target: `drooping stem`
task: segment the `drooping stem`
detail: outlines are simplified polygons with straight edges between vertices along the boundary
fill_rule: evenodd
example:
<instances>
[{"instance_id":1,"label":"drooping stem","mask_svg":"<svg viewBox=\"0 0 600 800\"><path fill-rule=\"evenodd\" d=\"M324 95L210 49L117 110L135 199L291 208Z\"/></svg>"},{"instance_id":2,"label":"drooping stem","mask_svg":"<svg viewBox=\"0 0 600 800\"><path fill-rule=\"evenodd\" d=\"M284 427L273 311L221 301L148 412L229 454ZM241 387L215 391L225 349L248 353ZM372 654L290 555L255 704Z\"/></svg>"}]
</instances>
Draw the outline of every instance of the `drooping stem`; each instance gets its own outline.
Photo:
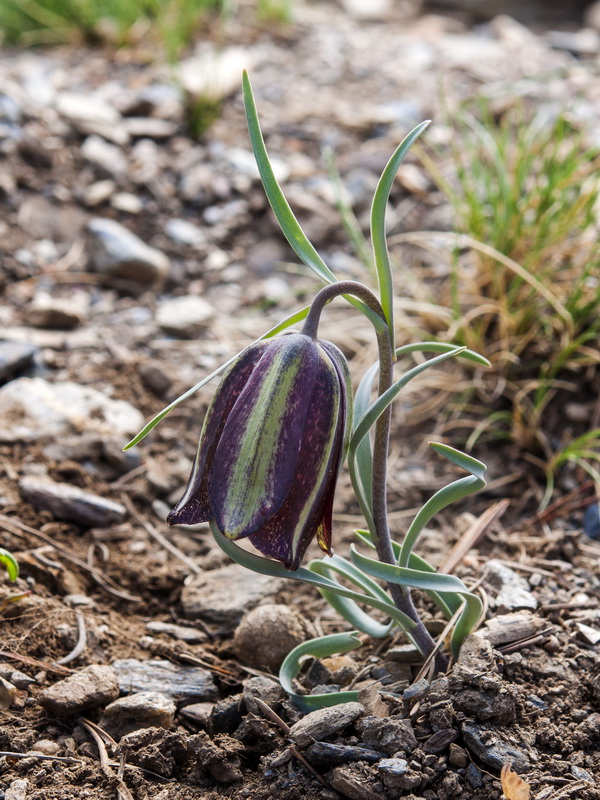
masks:
<instances>
[{"instance_id":1,"label":"drooping stem","mask_svg":"<svg viewBox=\"0 0 600 800\"><path fill-rule=\"evenodd\" d=\"M375 324L380 364L378 393L380 397L392 384L394 354L389 331L383 310L376 296L363 284L352 281L343 281L325 286L315 297L303 328L303 333L315 339L322 310L329 301L338 295L353 295L360 298L375 314L382 324ZM391 404L380 416L375 424L373 444L372 509L374 529L372 533L378 557L383 563L396 564L388 522L387 505L387 469L391 420ZM408 588L389 582L388 589L396 607L412 619L416 625L409 634L426 658L435 649L435 643L419 616L414 605ZM444 670L447 664L444 654L437 653L435 664L438 670Z\"/></svg>"}]
</instances>

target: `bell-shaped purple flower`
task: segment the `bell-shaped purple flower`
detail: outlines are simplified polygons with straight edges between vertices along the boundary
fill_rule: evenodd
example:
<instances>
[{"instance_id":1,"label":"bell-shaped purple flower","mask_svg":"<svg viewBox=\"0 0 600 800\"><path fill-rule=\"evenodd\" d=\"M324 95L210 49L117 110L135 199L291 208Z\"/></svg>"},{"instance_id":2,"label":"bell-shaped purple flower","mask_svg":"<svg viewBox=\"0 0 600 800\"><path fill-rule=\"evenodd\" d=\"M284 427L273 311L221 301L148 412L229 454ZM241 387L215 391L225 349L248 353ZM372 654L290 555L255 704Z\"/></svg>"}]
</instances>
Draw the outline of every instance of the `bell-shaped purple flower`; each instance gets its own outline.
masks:
<instances>
[{"instance_id":1,"label":"bell-shaped purple flower","mask_svg":"<svg viewBox=\"0 0 600 800\"><path fill-rule=\"evenodd\" d=\"M335 345L296 332L274 339L260 341L243 351L222 379L206 416L192 473L183 497L168 517L169 524L192 524L213 520L224 535L233 540L247 537L260 552L284 563L288 569L297 570L309 544L315 535L321 548L331 553L332 507L335 484L345 453L349 436L352 397L347 361Z\"/></svg>"}]
</instances>

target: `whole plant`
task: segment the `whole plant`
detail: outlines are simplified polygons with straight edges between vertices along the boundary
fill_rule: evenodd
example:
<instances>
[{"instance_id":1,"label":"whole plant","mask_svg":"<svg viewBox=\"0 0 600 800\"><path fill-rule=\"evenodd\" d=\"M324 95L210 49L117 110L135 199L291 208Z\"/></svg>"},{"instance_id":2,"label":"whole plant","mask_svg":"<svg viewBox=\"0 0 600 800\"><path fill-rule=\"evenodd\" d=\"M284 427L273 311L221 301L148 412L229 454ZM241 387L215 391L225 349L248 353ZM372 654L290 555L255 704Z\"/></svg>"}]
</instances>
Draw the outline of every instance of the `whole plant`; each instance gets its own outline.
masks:
<instances>
[{"instance_id":1,"label":"whole plant","mask_svg":"<svg viewBox=\"0 0 600 800\"><path fill-rule=\"evenodd\" d=\"M371 209L371 238L377 285L373 289L362 283L338 279L307 238L289 206L274 175L264 143L249 78L243 74L244 101L251 142L265 191L282 230L298 257L326 284L307 306L292 314L164 409L126 446L136 445L176 406L225 370L206 415L192 472L183 496L168 516L169 524L186 525L207 521L219 546L237 563L256 572L311 584L357 631L313 639L291 652L281 668L280 679L285 689L305 710L356 698L355 691L318 695L298 695L292 684L304 655L325 656L359 647L358 630L375 638L387 636L394 628L401 628L423 656L440 669L446 668L448 657L440 643L435 642L413 603L412 589L424 590L448 621L452 657L479 621L483 603L459 578L440 573L413 551L421 533L436 512L485 486L485 464L445 443L430 443L433 450L468 473L433 494L413 520L401 542L393 541L388 520L387 473L392 403L404 386L425 370L457 355L487 367L488 360L465 347L431 341L395 346L393 275L386 242L385 213L396 172L410 147L430 123L424 122L412 130L395 150L379 180ZM353 394L347 361L336 345L318 338L319 321L329 302L340 295L372 324L378 347L378 360L367 369ZM335 540L332 517L336 480L346 458L353 488L365 522L346 558L332 551ZM393 373L397 358L415 352L434 354L399 376ZM307 548L315 537L326 556L301 566ZM363 610L365 606L385 614L384 623ZM246 537L261 556L236 543ZM301 331L289 331L301 323Z\"/></svg>"}]
</instances>

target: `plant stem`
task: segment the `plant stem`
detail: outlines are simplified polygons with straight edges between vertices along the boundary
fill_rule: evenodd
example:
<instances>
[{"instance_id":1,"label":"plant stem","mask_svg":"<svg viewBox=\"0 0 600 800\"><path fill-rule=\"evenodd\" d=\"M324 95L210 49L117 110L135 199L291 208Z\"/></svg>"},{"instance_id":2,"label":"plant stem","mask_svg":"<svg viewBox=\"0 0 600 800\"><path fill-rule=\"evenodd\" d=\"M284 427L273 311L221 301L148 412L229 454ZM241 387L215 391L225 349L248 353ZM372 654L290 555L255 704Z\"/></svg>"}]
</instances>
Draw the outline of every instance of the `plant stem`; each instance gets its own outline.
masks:
<instances>
[{"instance_id":1,"label":"plant stem","mask_svg":"<svg viewBox=\"0 0 600 800\"><path fill-rule=\"evenodd\" d=\"M304 334L316 339L321 312L326 304L335 297L341 295L354 295L363 301L381 320L381 325L376 326L376 332L380 361L378 396L382 395L392 384L394 355L389 331L383 310L376 296L363 284L352 281L343 281L325 286L315 297L303 328ZM385 563L396 565L388 522L387 509L387 468L391 419L391 404L381 415L375 425L373 445L372 508L374 528L372 532L378 558ZM425 658L435 649L435 642L425 627L416 610L409 589L389 582L388 589L396 607L414 621L415 626L410 632L411 637ZM435 666L441 672L448 666L444 655L438 651L435 658Z\"/></svg>"}]
</instances>

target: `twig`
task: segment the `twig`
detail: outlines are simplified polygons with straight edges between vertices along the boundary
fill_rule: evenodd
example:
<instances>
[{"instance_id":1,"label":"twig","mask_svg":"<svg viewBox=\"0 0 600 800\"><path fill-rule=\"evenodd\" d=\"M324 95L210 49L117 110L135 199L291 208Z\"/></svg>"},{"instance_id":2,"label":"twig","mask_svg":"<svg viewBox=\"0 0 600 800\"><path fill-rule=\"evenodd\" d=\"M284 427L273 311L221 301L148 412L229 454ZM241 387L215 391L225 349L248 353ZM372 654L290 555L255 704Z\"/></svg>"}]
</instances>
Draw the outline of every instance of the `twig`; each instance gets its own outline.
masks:
<instances>
[{"instance_id":1,"label":"twig","mask_svg":"<svg viewBox=\"0 0 600 800\"><path fill-rule=\"evenodd\" d=\"M156 529L152 524L141 515L127 496L123 496L123 502L130 514L135 518L138 523L142 525L149 535L163 547L183 563L184 563L191 572L197 575L202 573L202 569L192 559L187 556Z\"/></svg>"},{"instance_id":2,"label":"twig","mask_svg":"<svg viewBox=\"0 0 600 800\"><path fill-rule=\"evenodd\" d=\"M461 537L448 554L442 561L438 568L439 571L444 573L453 574L456 567L463 559L468 552L475 546L490 526L498 520L505 512L510 504L509 499L504 499L488 509L477 519Z\"/></svg>"},{"instance_id":3,"label":"twig","mask_svg":"<svg viewBox=\"0 0 600 800\"><path fill-rule=\"evenodd\" d=\"M98 732L95 725L93 726L86 720L80 716L79 720L80 724L84 727L93 738L98 750L100 764L103 771L108 777L113 777L109 759L105 744Z\"/></svg>"},{"instance_id":4,"label":"twig","mask_svg":"<svg viewBox=\"0 0 600 800\"><path fill-rule=\"evenodd\" d=\"M289 736L290 728L280 716L263 701L255 696L254 700L263 714L280 728L286 737ZM327 782L315 769L298 749L295 744L289 744L288 749L305 767L323 786L330 788Z\"/></svg>"},{"instance_id":5,"label":"twig","mask_svg":"<svg viewBox=\"0 0 600 800\"><path fill-rule=\"evenodd\" d=\"M5 650L0 650L0 660L5 659L13 660L30 666L37 667L44 670L66 676L72 674L74 670L64 667L62 667L56 663L52 664L30 657L21 655L16 653L12 653Z\"/></svg>"},{"instance_id":6,"label":"twig","mask_svg":"<svg viewBox=\"0 0 600 800\"><path fill-rule=\"evenodd\" d=\"M78 658L84 651L87 645L87 638L85 620L83 613L77 608L75 612L78 628L78 640L71 652L56 662L60 665L64 665Z\"/></svg>"},{"instance_id":7,"label":"twig","mask_svg":"<svg viewBox=\"0 0 600 800\"><path fill-rule=\"evenodd\" d=\"M0 757L15 758L15 759L32 758L39 760L57 761L62 763L77 764L81 764L85 763L83 759L72 757L62 757L50 755L46 755L34 752L24 752L0 751Z\"/></svg>"},{"instance_id":8,"label":"twig","mask_svg":"<svg viewBox=\"0 0 600 800\"><path fill-rule=\"evenodd\" d=\"M66 559L92 575L98 584L108 592L122 599L134 602L140 602L142 598L124 591L111 579L99 570L89 565L84 561L75 556L66 549L57 544L54 540L39 531L16 520L0 514L0 525L12 534L21 538L27 540L25 533L33 536L51 546Z\"/></svg>"}]
</instances>

